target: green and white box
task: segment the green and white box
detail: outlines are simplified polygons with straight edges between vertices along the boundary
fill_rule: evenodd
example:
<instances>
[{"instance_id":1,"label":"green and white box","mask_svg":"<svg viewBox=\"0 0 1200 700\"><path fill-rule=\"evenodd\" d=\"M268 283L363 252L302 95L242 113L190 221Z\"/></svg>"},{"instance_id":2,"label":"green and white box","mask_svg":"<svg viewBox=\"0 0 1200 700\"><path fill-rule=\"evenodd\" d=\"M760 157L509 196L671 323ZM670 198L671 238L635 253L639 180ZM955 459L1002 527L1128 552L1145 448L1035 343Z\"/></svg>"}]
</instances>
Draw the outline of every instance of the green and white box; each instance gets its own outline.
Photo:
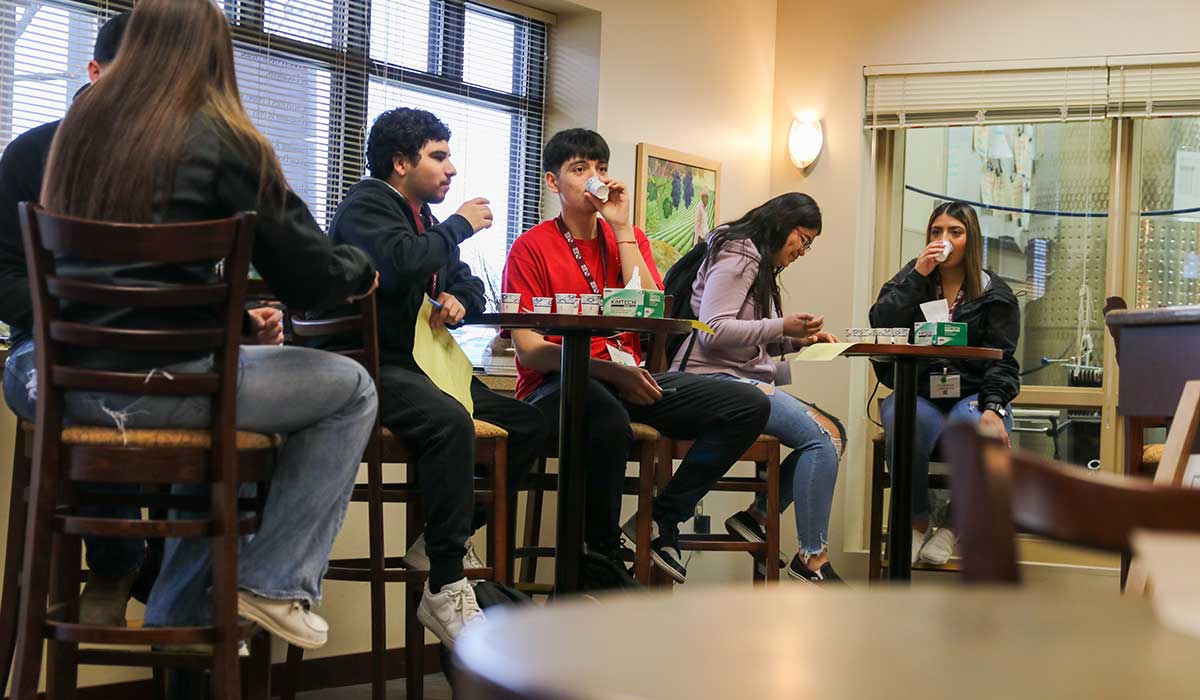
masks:
<instances>
[{"instance_id":1,"label":"green and white box","mask_svg":"<svg viewBox=\"0 0 1200 700\"><path fill-rule=\"evenodd\" d=\"M638 317L644 302L643 289L606 288L604 292L602 310L602 315L618 317Z\"/></svg>"},{"instance_id":2,"label":"green and white box","mask_svg":"<svg viewBox=\"0 0 1200 700\"><path fill-rule=\"evenodd\" d=\"M657 290L643 290L643 302L638 315L642 318L663 318L665 314L665 293Z\"/></svg>"},{"instance_id":3,"label":"green and white box","mask_svg":"<svg viewBox=\"0 0 1200 700\"><path fill-rule=\"evenodd\" d=\"M967 324L955 322L920 322L914 324L914 345L949 346L967 346Z\"/></svg>"}]
</instances>

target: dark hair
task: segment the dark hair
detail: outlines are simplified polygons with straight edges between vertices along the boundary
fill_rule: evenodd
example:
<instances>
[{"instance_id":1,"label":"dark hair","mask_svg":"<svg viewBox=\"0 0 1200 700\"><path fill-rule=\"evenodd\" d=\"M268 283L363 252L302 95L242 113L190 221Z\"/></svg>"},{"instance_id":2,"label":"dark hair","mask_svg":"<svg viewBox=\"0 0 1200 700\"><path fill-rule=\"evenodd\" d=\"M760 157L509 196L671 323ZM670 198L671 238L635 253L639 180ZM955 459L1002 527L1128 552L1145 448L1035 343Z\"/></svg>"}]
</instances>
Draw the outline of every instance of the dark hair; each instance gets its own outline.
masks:
<instances>
[{"instance_id":1,"label":"dark hair","mask_svg":"<svg viewBox=\"0 0 1200 700\"><path fill-rule=\"evenodd\" d=\"M93 59L99 63L106 64L111 63L115 58L132 12L124 12L114 16L102 25L98 32L94 46Z\"/></svg>"},{"instance_id":2,"label":"dark hair","mask_svg":"<svg viewBox=\"0 0 1200 700\"><path fill-rule=\"evenodd\" d=\"M967 299L974 299L982 294L982 268L983 246L981 227L975 210L968 204L957 201L949 201L936 206L929 218L926 233L926 243L928 244L931 230L936 219L944 214L962 222L966 231L967 241L963 257L964 275L963 288Z\"/></svg>"},{"instance_id":3,"label":"dark hair","mask_svg":"<svg viewBox=\"0 0 1200 700\"><path fill-rule=\"evenodd\" d=\"M450 129L432 113L424 110L408 108L397 108L382 113L375 121L369 134L366 153L369 172L372 177L387 180L394 170L393 160L395 156L400 155L415 165L419 161L421 148L430 141L448 141L452 135Z\"/></svg>"},{"instance_id":4,"label":"dark hair","mask_svg":"<svg viewBox=\"0 0 1200 700\"><path fill-rule=\"evenodd\" d=\"M581 128L574 128L560 131L554 134L544 146L542 160L543 172L553 172L557 175L563 164L574 158L583 158L607 163L610 158L610 148L601 135L594 131Z\"/></svg>"},{"instance_id":5,"label":"dark hair","mask_svg":"<svg viewBox=\"0 0 1200 700\"><path fill-rule=\"evenodd\" d=\"M722 225L712 232L707 255L709 262L715 260L721 249L729 242L739 240L748 240L754 245L760 256L757 274L750 288L750 295L758 305L761 314L766 318L773 302L777 310L782 311L781 297L777 277L780 270L772 264L773 256L784 247L789 236L798 226L820 233L822 226L822 217L817 203L807 194L791 192L776 197L751 210L737 220Z\"/></svg>"}]
</instances>

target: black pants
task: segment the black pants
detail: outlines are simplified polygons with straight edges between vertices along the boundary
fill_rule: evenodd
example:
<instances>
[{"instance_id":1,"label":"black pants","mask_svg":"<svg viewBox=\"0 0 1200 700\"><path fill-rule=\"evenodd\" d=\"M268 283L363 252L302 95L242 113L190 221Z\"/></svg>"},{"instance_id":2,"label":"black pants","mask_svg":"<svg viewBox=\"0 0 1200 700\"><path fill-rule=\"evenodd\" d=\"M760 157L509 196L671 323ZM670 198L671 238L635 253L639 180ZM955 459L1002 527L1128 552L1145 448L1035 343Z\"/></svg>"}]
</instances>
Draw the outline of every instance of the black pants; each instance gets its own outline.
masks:
<instances>
[{"instance_id":1,"label":"black pants","mask_svg":"<svg viewBox=\"0 0 1200 700\"><path fill-rule=\"evenodd\" d=\"M667 391L657 403L645 407L622 401L610 386L591 378L587 394L585 437L587 450L585 540L590 548L608 552L619 535L621 498L626 467L633 441L630 421L645 423L669 438L696 441L665 489L655 499L653 516L662 528L673 529L692 515L698 502L756 440L769 418L770 405L765 393L750 384L716 380L699 375L675 372L655 373L656 382ZM561 389L559 375L551 375L526 399L545 413L552 430L558 427Z\"/></svg>"},{"instance_id":2,"label":"black pants","mask_svg":"<svg viewBox=\"0 0 1200 700\"><path fill-rule=\"evenodd\" d=\"M430 588L435 591L442 585L462 578L466 542L475 528L482 524L482 517L475 515L473 493L475 432L472 417L460 403L436 387L418 368L401 365L381 366L378 383L381 423L398 436L411 442L417 453L414 467L424 506L426 550L431 563ZM509 488L514 489L525 480L547 435L545 420L541 412L523 402L502 396L490 390L478 379L473 379L471 388L475 417L508 430L507 453L507 479Z\"/></svg>"}]
</instances>

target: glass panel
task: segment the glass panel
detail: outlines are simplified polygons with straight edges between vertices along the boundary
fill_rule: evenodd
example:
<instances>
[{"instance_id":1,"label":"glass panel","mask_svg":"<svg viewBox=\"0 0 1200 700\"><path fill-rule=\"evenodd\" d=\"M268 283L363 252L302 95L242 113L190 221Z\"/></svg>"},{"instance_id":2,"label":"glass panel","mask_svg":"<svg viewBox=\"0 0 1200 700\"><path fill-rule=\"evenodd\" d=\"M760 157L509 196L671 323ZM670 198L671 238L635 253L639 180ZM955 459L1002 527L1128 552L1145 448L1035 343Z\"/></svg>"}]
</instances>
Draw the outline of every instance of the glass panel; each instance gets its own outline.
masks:
<instances>
[{"instance_id":1,"label":"glass panel","mask_svg":"<svg viewBox=\"0 0 1200 700\"><path fill-rule=\"evenodd\" d=\"M267 32L328 47L332 45L334 13L334 3L330 0L266 0L264 25Z\"/></svg>"},{"instance_id":2,"label":"glass panel","mask_svg":"<svg viewBox=\"0 0 1200 700\"><path fill-rule=\"evenodd\" d=\"M905 131L905 184L900 255L894 262L897 269L923 250L929 213L941 200L956 199L993 206L977 206L984 238L984 268L1005 280L1018 296L1022 315L1022 335L1017 351L1025 385L1064 386L1099 386L1104 344L1107 340L1101 310L1104 302L1111 129L1108 121L1046 124L912 129Z\"/></svg>"},{"instance_id":3,"label":"glass panel","mask_svg":"<svg viewBox=\"0 0 1200 700\"><path fill-rule=\"evenodd\" d=\"M429 70L428 59L429 44L430 0L371 0L370 46L372 59L423 71Z\"/></svg>"},{"instance_id":4,"label":"glass panel","mask_svg":"<svg viewBox=\"0 0 1200 700\"><path fill-rule=\"evenodd\" d=\"M1138 308L1200 304L1200 211L1188 211L1200 208L1200 118L1166 118L1141 121L1140 184L1139 220L1136 234L1138 243L1137 292L1132 304Z\"/></svg>"},{"instance_id":5,"label":"glass panel","mask_svg":"<svg viewBox=\"0 0 1200 700\"><path fill-rule=\"evenodd\" d=\"M1101 418L1099 409L1082 408L1078 409L1068 409L1029 407L1015 407L1013 411L1014 429L1011 438L1013 448L1040 456L1094 469L1100 469Z\"/></svg>"},{"instance_id":6,"label":"glass panel","mask_svg":"<svg viewBox=\"0 0 1200 700\"><path fill-rule=\"evenodd\" d=\"M514 92L513 82L515 26L512 22L489 16L477 11L467 11L465 20L466 24L464 66L464 78L466 82L506 92Z\"/></svg>"}]
</instances>

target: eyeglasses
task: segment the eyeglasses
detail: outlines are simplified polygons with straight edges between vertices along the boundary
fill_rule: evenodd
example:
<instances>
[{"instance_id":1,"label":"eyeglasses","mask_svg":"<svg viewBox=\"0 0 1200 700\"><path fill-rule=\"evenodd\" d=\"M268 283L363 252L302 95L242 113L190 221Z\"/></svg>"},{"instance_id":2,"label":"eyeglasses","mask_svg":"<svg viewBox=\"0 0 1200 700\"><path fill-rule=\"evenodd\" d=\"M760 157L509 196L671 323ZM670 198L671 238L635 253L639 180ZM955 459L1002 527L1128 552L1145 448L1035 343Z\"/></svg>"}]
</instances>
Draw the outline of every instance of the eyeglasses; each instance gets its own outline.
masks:
<instances>
[{"instance_id":1,"label":"eyeglasses","mask_svg":"<svg viewBox=\"0 0 1200 700\"><path fill-rule=\"evenodd\" d=\"M814 243L815 237L810 238L802 236L803 241L801 251L806 252L811 248Z\"/></svg>"}]
</instances>

